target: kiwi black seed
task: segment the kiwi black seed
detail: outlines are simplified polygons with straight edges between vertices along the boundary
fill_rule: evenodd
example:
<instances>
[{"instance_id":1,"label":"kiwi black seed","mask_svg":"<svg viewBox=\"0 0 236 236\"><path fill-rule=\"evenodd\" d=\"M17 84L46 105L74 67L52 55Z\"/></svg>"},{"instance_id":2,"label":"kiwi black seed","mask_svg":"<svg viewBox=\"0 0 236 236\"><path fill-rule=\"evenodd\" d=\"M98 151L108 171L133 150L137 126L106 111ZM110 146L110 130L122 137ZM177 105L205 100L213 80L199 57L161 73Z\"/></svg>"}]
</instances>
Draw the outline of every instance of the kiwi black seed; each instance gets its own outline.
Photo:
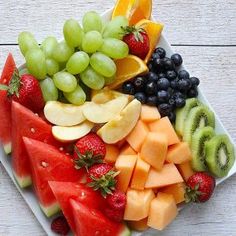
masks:
<instances>
[{"instance_id":1,"label":"kiwi black seed","mask_svg":"<svg viewBox=\"0 0 236 236\"><path fill-rule=\"evenodd\" d=\"M192 168L196 171L206 171L207 169L206 163L205 158L206 160L205 150L205 146L206 142L210 140L215 134L214 129L211 127L208 126L200 129L199 129L193 134L191 142L192 158L191 162L192 166Z\"/></svg>"},{"instance_id":2,"label":"kiwi black seed","mask_svg":"<svg viewBox=\"0 0 236 236\"><path fill-rule=\"evenodd\" d=\"M178 135L183 136L184 129L184 125L186 118L189 113L191 109L201 104L200 103L196 98L186 99L186 105L182 108L176 110L176 114L175 129Z\"/></svg>"},{"instance_id":3,"label":"kiwi black seed","mask_svg":"<svg viewBox=\"0 0 236 236\"><path fill-rule=\"evenodd\" d=\"M209 126L213 128L215 127L215 120L214 113L206 106L202 105L191 109L189 114L187 117L185 122L184 123L184 129L183 140L191 145L191 142L192 136L197 129Z\"/></svg>"},{"instance_id":4,"label":"kiwi black seed","mask_svg":"<svg viewBox=\"0 0 236 236\"><path fill-rule=\"evenodd\" d=\"M206 142L205 146L206 160L207 166L210 172L217 177L222 177L227 176L228 173L232 167L235 161L235 157L234 148L233 144L230 141L227 135L218 135L214 137L210 140L211 141Z\"/></svg>"}]
</instances>

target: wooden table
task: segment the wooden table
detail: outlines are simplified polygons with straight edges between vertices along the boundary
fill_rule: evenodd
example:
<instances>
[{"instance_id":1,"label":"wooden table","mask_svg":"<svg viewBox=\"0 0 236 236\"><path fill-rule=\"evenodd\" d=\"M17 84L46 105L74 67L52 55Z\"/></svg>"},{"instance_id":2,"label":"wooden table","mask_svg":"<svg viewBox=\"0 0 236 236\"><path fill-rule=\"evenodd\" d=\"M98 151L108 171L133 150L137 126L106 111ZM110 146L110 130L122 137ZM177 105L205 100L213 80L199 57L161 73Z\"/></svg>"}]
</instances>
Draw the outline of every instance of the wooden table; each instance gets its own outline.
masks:
<instances>
[{"instance_id":1,"label":"wooden table","mask_svg":"<svg viewBox=\"0 0 236 236\"><path fill-rule=\"evenodd\" d=\"M185 64L191 73L201 79L201 88L204 92L225 126L236 142L236 110L235 106L236 100L236 0L164 0L153 0L153 13L156 19L165 24L165 34L177 53L182 54ZM94 9L100 13L112 7L115 1L95 0L84 1L80 0L73 1L57 0L53 1L43 0L34 1L30 0L9 0L0 2L0 11L1 15L0 28L0 67L1 69L8 52L12 52L18 65L24 62L17 45L17 35L24 30L31 31L40 43L47 35L55 35L58 39L62 38L62 27L65 20L72 17L81 20L83 13L89 10ZM181 212L175 222L163 232L156 234L164 236L201 236L212 235L217 236L221 235L230 236L236 235L236 177L235 175L217 188L211 201L205 204L188 206ZM34 216L17 191L1 165L0 166L0 236L44 236L44 232Z\"/></svg>"}]
</instances>

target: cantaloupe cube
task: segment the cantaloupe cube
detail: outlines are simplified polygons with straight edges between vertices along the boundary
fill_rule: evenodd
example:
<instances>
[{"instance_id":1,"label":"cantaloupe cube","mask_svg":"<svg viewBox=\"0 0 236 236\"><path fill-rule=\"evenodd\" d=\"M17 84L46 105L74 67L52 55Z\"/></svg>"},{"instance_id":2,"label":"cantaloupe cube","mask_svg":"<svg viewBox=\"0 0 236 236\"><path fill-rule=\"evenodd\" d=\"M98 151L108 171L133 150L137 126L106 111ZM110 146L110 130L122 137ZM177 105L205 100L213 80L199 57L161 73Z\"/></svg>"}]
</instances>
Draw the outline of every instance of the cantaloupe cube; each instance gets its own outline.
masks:
<instances>
[{"instance_id":1,"label":"cantaloupe cube","mask_svg":"<svg viewBox=\"0 0 236 236\"><path fill-rule=\"evenodd\" d=\"M155 199L152 200L147 224L151 227L158 230L162 230L173 221L176 217L178 213L177 207L173 196L169 194L163 193L160 192Z\"/></svg>"},{"instance_id":2,"label":"cantaloupe cube","mask_svg":"<svg viewBox=\"0 0 236 236\"><path fill-rule=\"evenodd\" d=\"M145 188L158 188L170 185L172 184L184 182L184 181L178 170L175 165L171 163L172 164L165 164L163 167L161 171L158 171L153 168L150 169L147 180L145 184Z\"/></svg>"},{"instance_id":3,"label":"cantaloupe cube","mask_svg":"<svg viewBox=\"0 0 236 236\"><path fill-rule=\"evenodd\" d=\"M115 168L119 171L120 171L119 175L117 177L117 189L123 192L126 192L130 182L133 172L138 156L136 155L119 155L117 159L115 164Z\"/></svg>"},{"instance_id":4,"label":"cantaloupe cube","mask_svg":"<svg viewBox=\"0 0 236 236\"><path fill-rule=\"evenodd\" d=\"M158 170L161 170L163 166L164 162L166 158L167 151L168 145L167 137L163 134L150 132L147 136L142 146L140 154L141 158Z\"/></svg>"},{"instance_id":5,"label":"cantaloupe cube","mask_svg":"<svg viewBox=\"0 0 236 236\"><path fill-rule=\"evenodd\" d=\"M172 194L175 200L176 204L180 203L185 201L185 187L186 187L184 183L179 183L171 185L170 185L159 190L161 191L161 192L169 194Z\"/></svg>"},{"instance_id":6,"label":"cantaloupe cube","mask_svg":"<svg viewBox=\"0 0 236 236\"><path fill-rule=\"evenodd\" d=\"M180 141L171 123L168 118L169 117L164 117L159 120L156 121L149 124L149 129L153 132L163 133L167 135L168 141L168 145L172 145L180 142Z\"/></svg>"},{"instance_id":7,"label":"cantaloupe cube","mask_svg":"<svg viewBox=\"0 0 236 236\"><path fill-rule=\"evenodd\" d=\"M131 182L131 185L130 185L132 189L143 190L148 176L149 168L150 170L150 166L147 162L143 161L140 157L137 160L136 165L134 170L133 175Z\"/></svg>"},{"instance_id":8,"label":"cantaloupe cube","mask_svg":"<svg viewBox=\"0 0 236 236\"><path fill-rule=\"evenodd\" d=\"M180 142L180 143L169 146L167 154L166 161L170 163L180 164L191 160L191 151L188 143L186 142Z\"/></svg>"},{"instance_id":9,"label":"cantaloupe cube","mask_svg":"<svg viewBox=\"0 0 236 236\"><path fill-rule=\"evenodd\" d=\"M104 160L105 162L110 163L114 163L118 157L119 155L119 149L114 145L106 144L106 154Z\"/></svg>"},{"instance_id":10,"label":"cantaloupe cube","mask_svg":"<svg viewBox=\"0 0 236 236\"><path fill-rule=\"evenodd\" d=\"M137 154L129 144L126 144L122 149L120 153L120 155L136 155Z\"/></svg>"},{"instance_id":11,"label":"cantaloupe cube","mask_svg":"<svg viewBox=\"0 0 236 236\"><path fill-rule=\"evenodd\" d=\"M141 190L142 191L138 190L128 189L126 196L127 200L124 216L124 220L138 221L147 217L149 213L150 205L151 201L155 198L155 195L151 189Z\"/></svg>"},{"instance_id":12,"label":"cantaloupe cube","mask_svg":"<svg viewBox=\"0 0 236 236\"><path fill-rule=\"evenodd\" d=\"M191 162L187 162L177 165L177 167L180 173L186 182L188 181L189 177L193 175L195 173L191 166Z\"/></svg>"},{"instance_id":13,"label":"cantaloupe cube","mask_svg":"<svg viewBox=\"0 0 236 236\"><path fill-rule=\"evenodd\" d=\"M161 117L159 112L157 108L156 107L152 107L147 105L142 105L141 113L140 118L143 122L147 123L155 121L160 119Z\"/></svg>"},{"instance_id":14,"label":"cantaloupe cube","mask_svg":"<svg viewBox=\"0 0 236 236\"><path fill-rule=\"evenodd\" d=\"M137 221L129 221L127 222L129 227L133 230L140 231L144 231L149 228L147 224L147 222L148 218L144 218L144 219Z\"/></svg>"},{"instance_id":15,"label":"cantaloupe cube","mask_svg":"<svg viewBox=\"0 0 236 236\"><path fill-rule=\"evenodd\" d=\"M126 140L129 144L136 152L140 151L142 145L149 131L148 127L145 123L140 120L139 120L136 125L134 129L132 131L126 138Z\"/></svg>"}]
</instances>

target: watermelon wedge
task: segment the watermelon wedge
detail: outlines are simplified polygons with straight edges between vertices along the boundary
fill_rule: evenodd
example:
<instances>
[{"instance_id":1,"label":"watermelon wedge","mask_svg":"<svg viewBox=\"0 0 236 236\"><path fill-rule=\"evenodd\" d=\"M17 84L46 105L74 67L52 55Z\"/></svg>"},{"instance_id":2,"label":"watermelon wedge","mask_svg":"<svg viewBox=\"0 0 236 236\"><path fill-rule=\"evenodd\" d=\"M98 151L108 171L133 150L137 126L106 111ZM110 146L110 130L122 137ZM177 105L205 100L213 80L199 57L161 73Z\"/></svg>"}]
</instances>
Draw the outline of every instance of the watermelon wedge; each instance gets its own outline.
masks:
<instances>
[{"instance_id":1,"label":"watermelon wedge","mask_svg":"<svg viewBox=\"0 0 236 236\"><path fill-rule=\"evenodd\" d=\"M29 158L31 166L33 185L41 207L45 215L49 217L57 213L60 209L59 205L47 181L67 181L76 182L80 181L85 174L83 170L76 170L73 163L71 158L63 153L62 153L55 147L39 141L24 137L23 139Z\"/></svg>"},{"instance_id":2,"label":"watermelon wedge","mask_svg":"<svg viewBox=\"0 0 236 236\"><path fill-rule=\"evenodd\" d=\"M9 98L7 96L7 91L1 90L0 91L0 138L0 142L2 143L5 153L8 154L11 152L11 102ZM0 84L8 85L9 82L16 68L15 62L11 53L9 53L4 66L0 80Z\"/></svg>"},{"instance_id":3,"label":"watermelon wedge","mask_svg":"<svg viewBox=\"0 0 236 236\"><path fill-rule=\"evenodd\" d=\"M125 224L113 222L98 210L90 208L88 206L73 199L70 199L70 205L72 209L74 219L76 227L75 235L78 236L89 236L100 235L121 236L127 236L131 235L130 231Z\"/></svg>"},{"instance_id":4,"label":"watermelon wedge","mask_svg":"<svg viewBox=\"0 0 236 236\"><path fill-rule=\"evenodd\" d=\"M24 188L32 184L31 178L31 174L30 165L28 157L22 138L23 136L37 140L56 146L61 145L53 138L51 130L52 127L31 111L18 103L13 101L12 104L12 145L13 149L12 154L12 163L14 175L20 187Z\"/></svg>"}]
</instances>

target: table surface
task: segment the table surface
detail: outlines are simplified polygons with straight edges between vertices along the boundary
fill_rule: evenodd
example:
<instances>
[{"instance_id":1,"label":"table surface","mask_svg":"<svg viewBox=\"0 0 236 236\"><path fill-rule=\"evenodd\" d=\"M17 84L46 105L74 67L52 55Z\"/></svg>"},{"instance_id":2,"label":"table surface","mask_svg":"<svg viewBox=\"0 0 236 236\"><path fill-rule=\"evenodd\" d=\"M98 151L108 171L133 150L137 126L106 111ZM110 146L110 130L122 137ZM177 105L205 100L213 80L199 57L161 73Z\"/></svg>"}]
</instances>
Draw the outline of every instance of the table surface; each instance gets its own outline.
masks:
<instances>
[{"instance_id":1,"label":"table surface","mask_svg":"<svg viewBox=\"0 0 236 236\"><path fill-rule=\"evenodd\" d=\"M236 101L236 0L230 0L162 0L153 0L153 13L154 17L165 24L165 34L175 50L183 56L186 66L191 74L201 79L201 88L233 138L236 142L236 110L234 102ZM65 20L72 17L81 20L83 13L92 9L100 13L114 6L115 1L93 0L72 0L68 1L60 0L49 1L45 0L9 0L0 2L1 19L0 24L0 68L2 68L8 52L12 52L18 65L24 62L17 45L17 35L24 30L31 31L40 43L47 35L55 35L59 40L62 36L62 27ZM230 236L236 235L236 202L235 198L236 192L236 174L217 188L213 198L205 204L188 206L181 212L177 218L165 231L155 234L165 236L177 236L194 235L199 236L212 235L217 236L221 235ZM9 178L1 164L0 165L0 236L29 236L33 235L43 236L45 233Z\"/></svg>"}]
</instances>

